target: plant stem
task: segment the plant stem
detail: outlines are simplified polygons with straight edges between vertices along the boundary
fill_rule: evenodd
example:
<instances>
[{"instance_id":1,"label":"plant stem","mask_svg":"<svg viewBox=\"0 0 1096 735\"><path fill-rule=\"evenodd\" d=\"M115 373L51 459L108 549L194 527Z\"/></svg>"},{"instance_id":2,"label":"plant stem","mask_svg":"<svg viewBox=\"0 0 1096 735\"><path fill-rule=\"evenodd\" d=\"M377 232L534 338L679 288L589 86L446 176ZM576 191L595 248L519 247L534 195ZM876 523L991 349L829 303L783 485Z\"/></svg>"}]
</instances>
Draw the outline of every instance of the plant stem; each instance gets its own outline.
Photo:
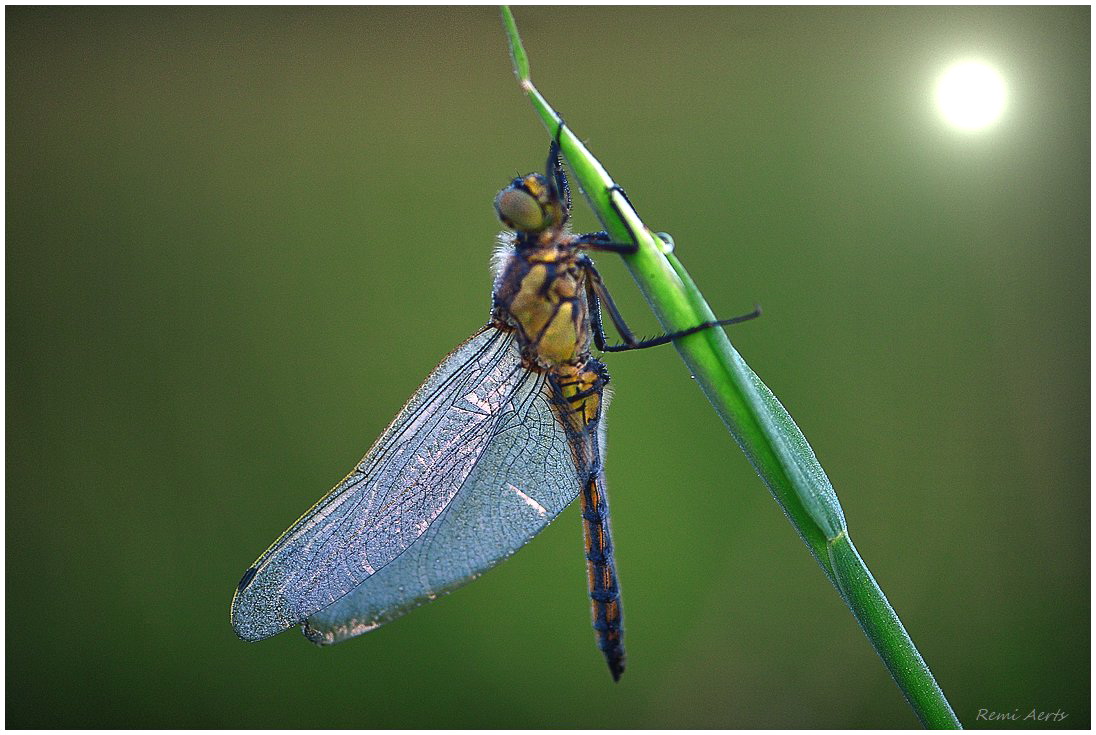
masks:
<instances>
[{"instance_id":1,"label":"plant stem","mask_svg":"<svg viewBox=\"0 0 1096 735\"><path fill-rule=\"evenodd\" d=\"M837 496L802 432L778 400L738 354L722 329L707 329L673 342L710 402L809 549L845 601L923 725L934 728L961 728L961 724L887 599L853 546ZM614 241L637 241L638 252L623 259L664 329L676 332L716 318L681 263L666 249L666 242L649 231L602 165L577 138L531 82L529 64L509 7L501 9L517 77L549 133L556 138L591 206Z\"/></svg>"}]
</instances>

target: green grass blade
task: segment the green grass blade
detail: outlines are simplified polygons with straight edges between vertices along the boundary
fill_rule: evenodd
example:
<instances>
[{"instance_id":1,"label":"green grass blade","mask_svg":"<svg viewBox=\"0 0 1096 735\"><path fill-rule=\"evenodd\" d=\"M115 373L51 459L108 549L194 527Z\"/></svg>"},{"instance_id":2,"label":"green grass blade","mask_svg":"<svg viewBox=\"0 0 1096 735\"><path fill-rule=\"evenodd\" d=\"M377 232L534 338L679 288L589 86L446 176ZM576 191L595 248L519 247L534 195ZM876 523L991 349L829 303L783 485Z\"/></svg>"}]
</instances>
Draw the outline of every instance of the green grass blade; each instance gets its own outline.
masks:
<instances>
[{"instance_id":1,"label":"green grass blade","mask_svg":"<svg viewBox=\"0 0 1096 735\"><path fill-rule=\"evenodd\" d=\"M524 84L530 80L530 70L526 54L512 14L508 6L503 6L502 11L504 26L505 24L510 47L510 51L516 77Z\"/></svg>"},{"instance_id":2,"label":"green grass blade","mask_svg":"<svg viewBox=\"0 0 1096 735\"><path fill-rule=\"evenodd\" d=\"M923 659L882 591L872 576L847 534L842 534L830 542L829 550L841 593L873 646L902 688L906 698L925 727L939 729L960 727L958 720Z\"/></svg>"},{"instance_id":3,"label":"green grass blade","mask_svg":"<svg viewBox=\"0 0 1096 735\"><path fill-rule=\"evenodd\" d=\"M723 329L708 329L673 342L710 402L848 606L922 723L927 727L961 728L946 698L889 603L853 547L837 495L798 426L773 394L736 352ZM650 231L620 192L605 169L568 127L531 82L528 62L509 7L501 9L517 77L549 133L556 137L589 203L614 241L629 241L635 233L639 251L623 259L664 329L676 332L715 317L680 261L667 251L665 242Z\"/></svg>"}]
</instances>

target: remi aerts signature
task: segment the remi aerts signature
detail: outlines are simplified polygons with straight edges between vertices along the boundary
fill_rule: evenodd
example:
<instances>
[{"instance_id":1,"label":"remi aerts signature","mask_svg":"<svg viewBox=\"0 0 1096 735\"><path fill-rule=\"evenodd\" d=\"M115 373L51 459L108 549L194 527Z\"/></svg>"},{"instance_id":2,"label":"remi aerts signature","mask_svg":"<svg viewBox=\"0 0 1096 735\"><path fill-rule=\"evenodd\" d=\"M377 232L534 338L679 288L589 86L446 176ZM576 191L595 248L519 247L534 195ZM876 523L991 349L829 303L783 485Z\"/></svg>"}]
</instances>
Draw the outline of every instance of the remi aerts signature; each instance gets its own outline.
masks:
<instances>
[{"instance_id":1,"label":"remi aerts signature","mask_svg":"<svg viewBox=\"0 0 1096 735\"><path fill-rule=\"evenodd\" d=\"M998 711L982 708L978 712L975 719L985 721L1019 721L1042 722L1060 722L1067 718L1069 714L1060 709L1052 711L1044 711L1034 707L1030 711L1017 708L1011 711Z\"/></svg>"}]
</instances>

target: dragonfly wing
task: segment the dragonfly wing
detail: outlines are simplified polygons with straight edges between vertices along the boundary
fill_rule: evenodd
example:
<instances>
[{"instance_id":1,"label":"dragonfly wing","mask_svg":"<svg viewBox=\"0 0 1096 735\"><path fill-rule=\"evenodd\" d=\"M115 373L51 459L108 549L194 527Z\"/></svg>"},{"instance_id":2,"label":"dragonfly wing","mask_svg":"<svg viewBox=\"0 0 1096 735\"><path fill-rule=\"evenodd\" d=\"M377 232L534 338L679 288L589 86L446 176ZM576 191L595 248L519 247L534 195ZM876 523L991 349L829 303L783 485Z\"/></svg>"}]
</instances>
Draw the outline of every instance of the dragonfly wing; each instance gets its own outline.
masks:
<instances>
[{"instance_id":1,"label":"dragonfly wing","mask_svg":"<svg viewBox=\"0 0 1096 735\"><path fill-rule=\"evenodd\" d=\"M543 375L524 370L515 338L488 326L455 350L438 366L352 472L284 534L246 573L232 604L232 620L238 636L248 640L260 640L309 619L313 637L335 640L375 627L439 593L463 583L522 545L564 508L579 492L578 474L563 431L550 410L551 392ZM331 606L331 614L322 620L315 614Z\"/></svg>"},{"instance_id":2,"label":"dragonfly wing","mask_svg":"<svg viewBox=\"0 0 1096 735\"><path fill-rule=\"evenodd\" d=\"M530 374L530 379L514 397L512 413L503 420L463 487L444 512L404 553L337 602L309 617L303 628L305 635L318 644L335 643L371 630L474 579L522 546L560 513L580 491L579 475L569 439L552 406L552 391L542 375Z\"/></svg>"}]
</instances>

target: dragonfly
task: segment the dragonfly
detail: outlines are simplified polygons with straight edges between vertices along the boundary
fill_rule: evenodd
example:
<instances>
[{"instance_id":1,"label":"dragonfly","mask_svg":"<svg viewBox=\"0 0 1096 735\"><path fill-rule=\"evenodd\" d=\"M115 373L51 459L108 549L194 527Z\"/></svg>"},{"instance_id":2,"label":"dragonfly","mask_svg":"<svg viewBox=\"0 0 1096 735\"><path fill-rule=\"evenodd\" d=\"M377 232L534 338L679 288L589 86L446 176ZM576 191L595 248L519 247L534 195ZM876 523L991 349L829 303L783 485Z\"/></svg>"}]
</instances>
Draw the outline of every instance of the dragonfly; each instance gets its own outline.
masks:
<instances>
[{"instance_id":1,"label":"dragonfly","mask_svg":"<svg viewBox=\"0 0 1096 735\"><path fill-rule=\"evenodd\" d=\"M351 472L275 541L243 574L231 603L231 621L239 638L256 642L299 624L306 638L320 645L337 643L372 630L472 580L525 545L578 496L581 506L589 593L596 639L615 681L624 671L623 623L605 480L604 416L608 400L609 375L603 363L591 354L591 342L600 352L621 352L657 346L699 331L752 319L760 311L646 339L637 339L626 324L587 251L634 254L637 244L614 242L605 232L574 234L570 232L571 197L557 139L551 143L545 172L515 178L494 200L495 210L506 228L493 259L495 274L490 321L441 361ZM609 345L601 310L605 309L623 342Z\"/></svg>"}]
</instances>

